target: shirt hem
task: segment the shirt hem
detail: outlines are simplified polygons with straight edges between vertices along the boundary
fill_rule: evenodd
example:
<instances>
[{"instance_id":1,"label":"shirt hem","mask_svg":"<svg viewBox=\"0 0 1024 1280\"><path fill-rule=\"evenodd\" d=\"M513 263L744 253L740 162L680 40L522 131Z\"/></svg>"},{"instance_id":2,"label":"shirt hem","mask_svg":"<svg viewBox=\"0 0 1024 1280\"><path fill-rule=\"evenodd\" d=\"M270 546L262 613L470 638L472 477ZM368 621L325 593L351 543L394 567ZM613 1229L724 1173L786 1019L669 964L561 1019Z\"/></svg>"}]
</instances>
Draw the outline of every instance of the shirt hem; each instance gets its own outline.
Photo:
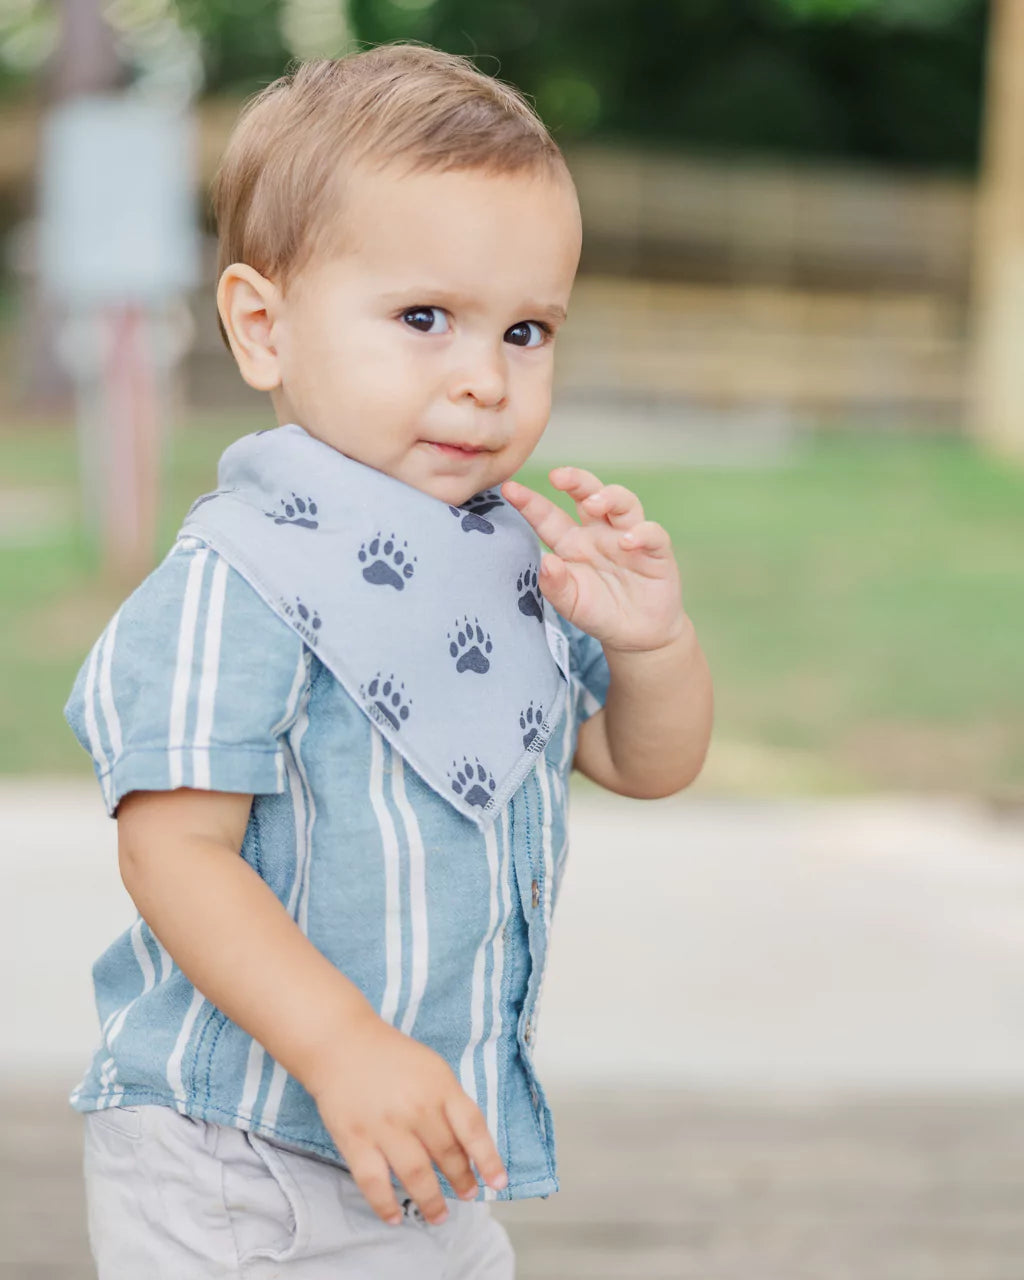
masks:
<instances>
[{"instance_id":1,"label":"shirt hem","mask_svg":"<svg viewBox=\"0 0 1024 1280\"><path fill-rule=\"evenodd\" d=\"M162 1105L199 1120L230 1124L234 1127L249 1131L270 1142L279 1139L340 1168L347 1168L334 1147L310 1138L275 1128L254 1124L250 1117L211 1103L204 1106L195 1105L190 1099L178 1099L150 1090L134 1088L119 1093L113 1106ZM487 1198L507 1200L549 1196L560 1189L557 1177L521 1181L510 1181L508 1186L499 1191L488 1189ZM76 1111L82 1114L107 1109L98 1104L111 1095L79 1095L69 1105ZM446 1198L456 1199L456 1194L442 1174L437 1171L442 1190Z\"/></svg>"}]
</instances>

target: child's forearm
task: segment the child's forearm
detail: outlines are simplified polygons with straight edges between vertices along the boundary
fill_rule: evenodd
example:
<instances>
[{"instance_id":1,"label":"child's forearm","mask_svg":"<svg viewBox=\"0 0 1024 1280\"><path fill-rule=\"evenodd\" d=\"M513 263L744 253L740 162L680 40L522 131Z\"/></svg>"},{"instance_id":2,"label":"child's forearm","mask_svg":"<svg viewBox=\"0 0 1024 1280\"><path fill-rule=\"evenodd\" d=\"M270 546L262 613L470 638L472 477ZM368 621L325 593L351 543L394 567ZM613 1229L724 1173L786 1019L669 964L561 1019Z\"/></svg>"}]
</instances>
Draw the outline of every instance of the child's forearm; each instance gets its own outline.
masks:
<instances>
[{"instance_id":1,"label":"child's forearm","mask_svg":"<svg viewBox=\"0 0 1024 1280\"><path fill-rule=\"evenodd\" d=\"M663 648L644 652L615 651L605 648L611 679L603 710L608 751L624 790L635 796L664 796L687 787L699 774L708 751L713 717L713 697L710 670L689 618L681 635Z\"/></svg>"},{"instance_id":2,"label":"child's forearm","mask_svg":"<svg viewBox=\"0 0 1024 1280\"><path fill-rule=\"evenodd\" d=\"M316 1097L319 1090L319 1075L363 1019L377 1015L359 988L339 971L306 937L267 884L236 851L208 837L176 835L164 842L148 840L144 857L121 850L121 877L144 919L190 981L209 1000L260 1044Z\"/></svg>"}]
</instances>

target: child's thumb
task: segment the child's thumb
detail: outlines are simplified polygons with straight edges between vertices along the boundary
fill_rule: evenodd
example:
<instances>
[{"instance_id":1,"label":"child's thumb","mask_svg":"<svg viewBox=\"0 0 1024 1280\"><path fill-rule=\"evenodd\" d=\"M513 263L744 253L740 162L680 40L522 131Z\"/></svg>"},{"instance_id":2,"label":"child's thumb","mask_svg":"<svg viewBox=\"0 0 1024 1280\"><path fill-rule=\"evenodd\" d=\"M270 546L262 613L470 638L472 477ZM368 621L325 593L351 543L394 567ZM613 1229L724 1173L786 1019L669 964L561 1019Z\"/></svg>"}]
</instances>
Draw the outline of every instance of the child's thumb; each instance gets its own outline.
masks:
<instances>
[{"instance_id":1,"label":"child's thumb","mask_svg":"<svg viewBox=\"0 0 1024 1280\"><path fill-rule=\"evenodd\" d=\"M571 580L565 563L560 557L548 552L541 557L539 580L543 593L553 606L561 612L558 604L566 602L565 597L570 594Z\"/></svg>"}]
</instances>

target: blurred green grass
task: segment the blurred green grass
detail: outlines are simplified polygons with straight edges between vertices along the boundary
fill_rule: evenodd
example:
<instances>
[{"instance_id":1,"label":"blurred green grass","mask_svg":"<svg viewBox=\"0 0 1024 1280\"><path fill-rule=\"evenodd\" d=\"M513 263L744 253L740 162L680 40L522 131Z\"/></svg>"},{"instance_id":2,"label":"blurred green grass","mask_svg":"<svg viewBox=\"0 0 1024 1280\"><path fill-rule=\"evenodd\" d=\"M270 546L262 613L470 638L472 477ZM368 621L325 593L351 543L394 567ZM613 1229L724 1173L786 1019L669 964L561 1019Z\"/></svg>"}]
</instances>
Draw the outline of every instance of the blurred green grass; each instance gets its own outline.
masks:
<instances>
[{"instance_id":1,"label":"blurred green grass","mask_svg":"<svg viewBox=\"0 0 1024 1280\"><path fill-rule=\"evenodd\" d=\"M967 441L859 433L810 436L783 466L593 468L604 478L636 490L648 515L669 530L681 568L685 604L696 625L716 682L716 722L712 749L698 789L745 794L828 792L868 789L952 790L983 795L1018 794L1024 773L1024 472L980 456ZM74 526L75 462L73 435L66 429L9 430L0 436L0 471L5 489L20 490L62 514L57 523L24 545L0 545L0 597L8 624L0 634L0 655L8 689L0 705L0 772L89 773L89 762L62 719L62 707L78 667L123 594L102 585L95 556ZM169 442L159 551L166 550L192 498L215 486L216 458L233 438L266 424L224 414L193 417ZM548 487L544 468L530 466L518 477L571 509L569 500Z\"/></svg>"}]
</instances>

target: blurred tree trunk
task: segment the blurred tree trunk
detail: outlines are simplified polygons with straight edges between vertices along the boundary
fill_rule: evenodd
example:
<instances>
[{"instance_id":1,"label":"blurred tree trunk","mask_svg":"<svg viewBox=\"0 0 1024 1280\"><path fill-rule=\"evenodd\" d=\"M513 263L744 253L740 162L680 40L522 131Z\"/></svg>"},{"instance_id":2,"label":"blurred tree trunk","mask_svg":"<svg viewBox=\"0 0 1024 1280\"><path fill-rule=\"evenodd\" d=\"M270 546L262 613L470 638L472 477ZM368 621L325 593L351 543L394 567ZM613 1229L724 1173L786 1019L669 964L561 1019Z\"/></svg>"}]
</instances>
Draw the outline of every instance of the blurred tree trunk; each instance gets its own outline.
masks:
<instances>
[{"instance_id":1,"label":"blurred tree trunk","mask_svg":"<svg viewBox=\"0 0 1024 1280\"><path fill-rule=\"evenodd\" d=\"M81 94L109 92L123 83L123 71L116 52L114 31L101 14L101 0L60 0L60 33L57 48L42 77L40 94L44 120L50 106ZM18 407L23 412L49 415L70 413L73 405L73 390L69 374L60 363L55 344L62 314L59 304L45 297L40 289L35 251L36 237L29 228L22 263L22 315L19 364L22 379Z\"/></svg>"},{"instance_id":2,"label":"blurred tree trunk","mask_svg":"<svg viewBox=\"0 0 1024 1280\"><path fill-rule=\"evenodd\" d=\"M971 426L978 439L998 454L1024 459L1024 0L990 0L987 83L983 155L976 224L973 332L974 348Z\"/></svg>"}]
</instances>

